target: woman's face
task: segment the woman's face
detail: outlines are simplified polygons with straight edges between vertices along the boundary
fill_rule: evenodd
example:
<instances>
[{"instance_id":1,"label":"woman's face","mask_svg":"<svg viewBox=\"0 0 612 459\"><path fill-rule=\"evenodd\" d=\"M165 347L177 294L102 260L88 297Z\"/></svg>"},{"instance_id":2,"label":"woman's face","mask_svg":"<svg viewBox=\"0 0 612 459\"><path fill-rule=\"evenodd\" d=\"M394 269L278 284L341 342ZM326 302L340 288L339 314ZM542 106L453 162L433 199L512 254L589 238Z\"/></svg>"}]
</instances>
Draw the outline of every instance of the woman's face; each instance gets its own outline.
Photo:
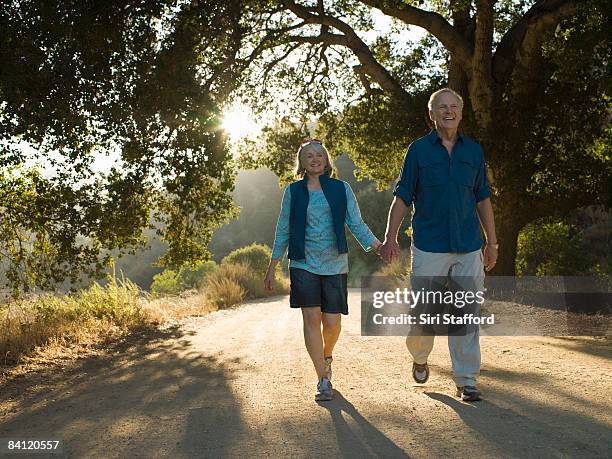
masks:
<instances>
[{"instance_id":1,"label":"woman's face","mask_svg":"<svg viewBox=\"0 0 612 459\"><path fill-rule=\"evenodd\" d=\"M324 173L327 164L327 160L326 156L323 152L311 149L307 149L302 155L302 165L306 171L308 175L320 175Z\"/></svg>"}]
</instances>

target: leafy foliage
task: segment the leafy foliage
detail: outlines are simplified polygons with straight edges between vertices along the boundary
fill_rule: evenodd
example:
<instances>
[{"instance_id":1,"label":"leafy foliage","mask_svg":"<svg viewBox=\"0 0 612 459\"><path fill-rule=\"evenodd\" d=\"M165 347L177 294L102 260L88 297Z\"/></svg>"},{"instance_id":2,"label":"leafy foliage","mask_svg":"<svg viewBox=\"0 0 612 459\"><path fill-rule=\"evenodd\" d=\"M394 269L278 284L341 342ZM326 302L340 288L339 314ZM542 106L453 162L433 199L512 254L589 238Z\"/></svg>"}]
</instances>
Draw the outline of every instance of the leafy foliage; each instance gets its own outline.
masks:
<instances>
[{"instance_id":1,"label":"leafy foliage","mask_svg":"<svg viewBox=\"0 0 612 459\"><path fill-rule=\"evenodd\" d=\"M215 270L217 265L214 261L211 260L207 261L201 261L194 263L191 265L185 265L179 270L178 279L181 285L185 289L192 289L199 288L206 277L208 275Z\"/></svg>"},{"instance_id":2,"label":"leafy foliage","mask_svg":"<svg viewBox=\"0 0 612 459\"><path fill-rule=\"evenodd\" d=\"M154 296L173 295L177 295L184 290L183 289L178 280L178 276L176 271L169 269L165 269L164 271L153 276L153 281L151 285L151 292Z\"/></svg>"},{"instance_id":3,"label":"leafy foliage","mask_svg":"<svg viewBox=\"0 0 612 459\"><path fill-rule=\"evenodd\" d=\"M216 263L211 260L209 261L200 261L182 266L178 272L171 269L167 269L160 273L153 276L153 281L151 285L151 291L154 296L171 295L177 295L186 290L200 288L208 275L216 269Z\"/></svg>"},{"instance_id":4,"label":"leafy foliage","mask_svg":"<svg viewBox=\"0 0 612 459\"><path fill-rule=\"evenodd\" d=\"M517 265L517 274L531 276L587 275L597 274L597 264L593 254L586 249L580 233L571 234L571 226L567 223L549 218L526 226L520 234L518 242Z\"/></svg>"},{"instance_id":5,"label":"leafy foliage","mask_svg":"<svg viewBox=\"0 0 612 459\"><path fill-rule=\"evenodd\" d=\"M194 4L165 1L51 2L28 0L20 2L3 2L0 7L0 59L4 64L0 77L0 206L3 228L0 249L6 277L15 295L34 286L45 288L65 277L76 278L84 271L100 272L106 260L99 257L102 250L125 249L143 243L141 234L153 215L161 224L159 232L170 248L160 262L176 268L186 261L208 258L206 246L214 228L233 214L229 193L233 186L233 170L223 134L219 129L219 112L240 70L234 59L240 48L241 30L237 27L240 10L236 2L201 2ZM111 167L101 172L94 162L105 156ZM43 175L32 168L44 169Z\"/></svg>"},{"instance_id":6,"label":"leafy foliage","mask_svg":"<svg viewBox=\"0 0 612 459\"><path fill-rule=\"evenodd\" d=\"M271 248L265 245L255 243L248 246L236 249L229 254L222 260L222 264L241 264L247 266L256 276L260 276L262 281L267 269L268 264L271 256Z\"/></svg>"},{"instance_id":7,"label":"leafy foliage","mask_svg":"<svg viewBox=\"0 0 612 459\"><path fill-rule=\"evenodd\" d=\"M239 145L240 157L240 165L244 168L266 167L276 174L280 179L280 184L286 184L294 180L293 171L296 166L298 149L302 141L309 136L306 122L297 123L284 116L279 122L272 126L267 126L263 128L262 132L257 140L246 139Z\"/></svg>"}]
</instances>

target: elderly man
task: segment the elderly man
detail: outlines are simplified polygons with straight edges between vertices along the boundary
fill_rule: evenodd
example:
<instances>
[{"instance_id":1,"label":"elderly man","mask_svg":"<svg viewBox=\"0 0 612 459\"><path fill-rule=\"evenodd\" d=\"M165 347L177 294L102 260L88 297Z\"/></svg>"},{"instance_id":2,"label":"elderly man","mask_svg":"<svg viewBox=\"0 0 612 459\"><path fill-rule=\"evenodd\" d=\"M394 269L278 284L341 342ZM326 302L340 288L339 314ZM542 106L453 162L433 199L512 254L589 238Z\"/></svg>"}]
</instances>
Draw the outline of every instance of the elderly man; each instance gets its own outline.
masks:
<instances>
[{"instance_id":1,"label":"elderly man","mask_svg":"<svg viewBox=\"0 0 612 459\"><path fill-rule=\"evenodd\" d=\"M460 95L447 87L432 94L428 103L429 115L435 127L429 134L413 142L408 149L389 213L385 241L379 252L386 262L399 258L398 232L408 206L414 205L412 224L412 289L419 279L445 278L465 286L465 279L474 279L473 285L483 288L484 268L488 271L495 266L498 251L493 214L483 152L479 144L459 133L458 129L462 116L463 101ZM478 325L457 334L448 333L448 342L453 368L453 377L457 390L457 396L466 401L481 400L481 394L475 383L480 371L480 350ZM417 383L425 383L429 376L428 357L433 347L434 337L424 333L411 334L407 338L407 347L413 358L412 376ZM484 254L481 250L484 243L480 230L481 224L486 238Z\"/></svg>"}]
</instances>

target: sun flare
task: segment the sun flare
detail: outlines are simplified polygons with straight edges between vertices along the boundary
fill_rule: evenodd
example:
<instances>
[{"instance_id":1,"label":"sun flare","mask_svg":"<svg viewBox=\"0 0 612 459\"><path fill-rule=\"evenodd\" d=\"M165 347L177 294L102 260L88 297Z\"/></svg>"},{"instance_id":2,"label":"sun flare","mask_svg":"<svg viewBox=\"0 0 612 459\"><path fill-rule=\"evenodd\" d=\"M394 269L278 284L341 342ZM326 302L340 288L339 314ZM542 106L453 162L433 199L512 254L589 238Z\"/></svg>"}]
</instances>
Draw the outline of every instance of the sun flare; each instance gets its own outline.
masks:
<instances>
[{"instance_id":1,"label":"sun flare","mask_svg":"<svg viewBox=\"0 0 612 459\"><path fill-rule=\"evenodd\" d=\"M239 140L240 138L254 136L260 132L261 128L255 121L249 109L241 105L229 107L229 110L224 113L223 118L222 127L227 133L233 141Z\"/></svg>"}]
</instances>

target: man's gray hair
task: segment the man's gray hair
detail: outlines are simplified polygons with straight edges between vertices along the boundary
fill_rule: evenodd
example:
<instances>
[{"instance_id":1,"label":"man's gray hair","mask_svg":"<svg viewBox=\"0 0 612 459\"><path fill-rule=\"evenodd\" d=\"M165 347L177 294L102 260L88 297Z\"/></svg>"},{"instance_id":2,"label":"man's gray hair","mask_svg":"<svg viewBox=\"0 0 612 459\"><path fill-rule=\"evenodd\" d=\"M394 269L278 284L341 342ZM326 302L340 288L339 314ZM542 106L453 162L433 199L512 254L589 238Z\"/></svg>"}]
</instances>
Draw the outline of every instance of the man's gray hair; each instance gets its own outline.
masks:
<instances>
[{"instance_id":1,"label":"man's gray hair","mask_svg":"<svg viewBox=\"0 0 612 459\"><path fill-rule=\"evenodd\" d=\"M464 101L463 103L463 98L455 91L447 87L436 91L433 93L431 95L428 102L428 106L429 110L432 110L433 106L438 97L445 93L449 93L453 95L457 98L459 102L461 107L463 107Z\"/></svg>"}]
</instances>

